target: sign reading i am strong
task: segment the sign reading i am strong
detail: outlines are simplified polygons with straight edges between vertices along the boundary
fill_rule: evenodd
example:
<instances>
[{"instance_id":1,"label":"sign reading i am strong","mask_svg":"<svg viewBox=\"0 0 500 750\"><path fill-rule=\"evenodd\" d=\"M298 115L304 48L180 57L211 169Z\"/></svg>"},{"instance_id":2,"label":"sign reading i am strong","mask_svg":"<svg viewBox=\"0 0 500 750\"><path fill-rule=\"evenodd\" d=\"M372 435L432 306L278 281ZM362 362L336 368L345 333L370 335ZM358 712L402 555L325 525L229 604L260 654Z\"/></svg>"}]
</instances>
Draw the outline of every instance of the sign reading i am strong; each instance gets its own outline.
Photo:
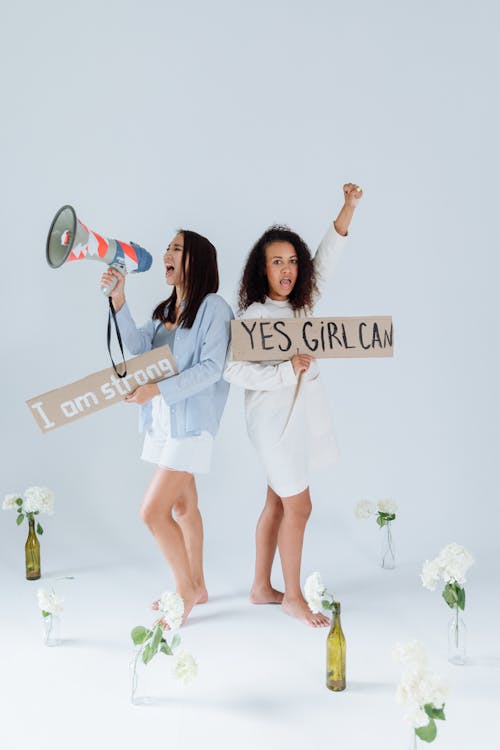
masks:
<instances>
[{"instance_id":1,"label":"sign reading i am strong","mask_svg":"<svg viewBox=\"0 0 500 750\"><path fill-rule=\"evenodd\" d=\"M123 399L141 385L158 382L178 373L170 348L165 345L125 361L128 374L125 378L118 378L111 367L100 371L68 385L33 398L26 402L42 432L47 432L107 407Z\"/></svg>"}]
</instances>

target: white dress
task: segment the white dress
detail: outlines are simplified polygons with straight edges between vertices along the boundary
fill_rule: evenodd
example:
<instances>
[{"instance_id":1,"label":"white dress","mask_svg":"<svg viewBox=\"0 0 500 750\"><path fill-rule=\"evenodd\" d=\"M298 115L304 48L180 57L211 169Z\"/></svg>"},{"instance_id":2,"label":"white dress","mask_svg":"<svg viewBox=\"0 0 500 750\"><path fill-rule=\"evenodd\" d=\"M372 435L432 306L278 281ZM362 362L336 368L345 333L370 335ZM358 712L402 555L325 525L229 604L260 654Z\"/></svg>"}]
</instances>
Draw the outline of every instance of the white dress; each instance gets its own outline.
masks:
<instances>
[{"instance_id":1,"label":"white dress","mask_svg":"<svg viewBox=\"0 0 500 750\"><path fill-rule=\"evenodd\" d=\"M268 485L282 498L298 494L308 487L310 471L334 462L338 454L332 418L325 392L320 378L317 362L313 361L308 371L299 379L295 374L290 361L261 363L232 361L229 357L224 376L229 382L245 387L245 410L248 434L266 468ZM332 225L322 240L314 258L314 263L319 291L322 292L327 278L333 270L345 243L345 238L338 234ZM254 303L245 310L241 318L267 318L304 316L304 311L294 311L288 301L279 302L266 297L265 303Z\"/></svg>"}]
</instances>

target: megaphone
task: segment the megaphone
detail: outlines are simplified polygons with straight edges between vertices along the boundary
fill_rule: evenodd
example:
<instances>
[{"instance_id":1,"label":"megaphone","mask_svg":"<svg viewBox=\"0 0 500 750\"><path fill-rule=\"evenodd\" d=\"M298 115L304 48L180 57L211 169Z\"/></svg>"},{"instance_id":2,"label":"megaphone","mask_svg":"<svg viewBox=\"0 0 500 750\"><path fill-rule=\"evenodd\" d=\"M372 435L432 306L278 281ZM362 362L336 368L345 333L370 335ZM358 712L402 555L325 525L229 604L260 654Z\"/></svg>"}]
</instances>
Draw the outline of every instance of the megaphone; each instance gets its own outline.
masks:
<instances>
[{"instance_id":1,"label":"megaphone","mask_svg":"<svg viewBox=\"0 0 500 750\"><path fill-rule=\"evenodd\" d=\"M152 257L150 253L139 245L106 238L87 228L83 222L77 218L74 208L70 205L66 205L58 210L51 224L46 245L46 257L49 265L53 268L58 268L67 262L88 259L101 261L114 268L124 276L128 273L135 273L147 271L151 267ZM101 287L104 294L108 296L114 288L117 282L116 278L111 285L106 287Z\"/></svg>"}]
</instances>

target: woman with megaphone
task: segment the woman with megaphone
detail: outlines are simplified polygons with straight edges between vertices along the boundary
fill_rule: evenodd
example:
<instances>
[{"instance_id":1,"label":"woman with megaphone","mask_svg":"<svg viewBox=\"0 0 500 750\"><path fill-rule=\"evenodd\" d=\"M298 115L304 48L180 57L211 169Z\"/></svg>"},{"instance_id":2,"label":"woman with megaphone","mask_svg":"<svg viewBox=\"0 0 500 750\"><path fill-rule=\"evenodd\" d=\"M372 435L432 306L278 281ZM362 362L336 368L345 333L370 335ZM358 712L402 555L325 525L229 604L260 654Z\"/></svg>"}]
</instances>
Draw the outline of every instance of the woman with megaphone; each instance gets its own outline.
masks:
<instances>
[{"instance_id":1,"label":"woman with megaphone","mask_svg":"<svg viewBox=\"0 0 500 750\"><path fill-rule=\"evenodd\" d=\"M219 279L215 247L204 237L192 231L180 230L168 245L163 257L166 283L173 288L169 297L157 305L150 320L139 328L133 319L125 299L125 278L110 267L102 276L101 285L108 287L116 280L116 285L110 295L122 337L128 350L133 356L168 343L176 361L178 374L158 383L142 385L123 400L141 406L141 428L146 434L141 458L157 465L142 502L141 516L155 538L174 575L177 592L184 600L184 621L195 604L205 602L208 596L204 578L202 557L203 527L198 505L195 474L209 472L213 443L228 395L229 385L222 377L230 334L231 308L218 293Z\"/></svg>"}]
</instances>

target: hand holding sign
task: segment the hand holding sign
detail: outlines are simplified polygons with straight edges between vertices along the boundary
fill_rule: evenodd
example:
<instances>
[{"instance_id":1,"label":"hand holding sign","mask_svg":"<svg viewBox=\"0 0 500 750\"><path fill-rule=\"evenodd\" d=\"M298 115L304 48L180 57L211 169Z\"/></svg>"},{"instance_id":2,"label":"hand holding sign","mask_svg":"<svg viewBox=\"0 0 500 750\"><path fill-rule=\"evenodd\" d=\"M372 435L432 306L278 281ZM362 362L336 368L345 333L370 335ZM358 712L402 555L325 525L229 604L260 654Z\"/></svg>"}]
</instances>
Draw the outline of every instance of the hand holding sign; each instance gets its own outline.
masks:
<instances>
[{"instance_id":1,"label":"hand holding sign","mask_svg":"<svg viewBox=\"0 0 500 750\"><path fill-rule=\"evenodd\" d=\"M152 400L155 396L160 394L160 390L156 384L146 384L141 386L140 386L131 394L125 397L124 402L131 403L142 405Z\"/></svg>"},{"instance_id":2,"label":"hand holding sign","mask_svg":"<svg viewBox=\"0 0 500 750\"><path fill-rule=\"evenodd\" d=\"M298 375L308 370L311 362L314 358L309 355L305 354L295 354L291 359L292 366L295 374Z\"/></svg>"}]
</instances>

